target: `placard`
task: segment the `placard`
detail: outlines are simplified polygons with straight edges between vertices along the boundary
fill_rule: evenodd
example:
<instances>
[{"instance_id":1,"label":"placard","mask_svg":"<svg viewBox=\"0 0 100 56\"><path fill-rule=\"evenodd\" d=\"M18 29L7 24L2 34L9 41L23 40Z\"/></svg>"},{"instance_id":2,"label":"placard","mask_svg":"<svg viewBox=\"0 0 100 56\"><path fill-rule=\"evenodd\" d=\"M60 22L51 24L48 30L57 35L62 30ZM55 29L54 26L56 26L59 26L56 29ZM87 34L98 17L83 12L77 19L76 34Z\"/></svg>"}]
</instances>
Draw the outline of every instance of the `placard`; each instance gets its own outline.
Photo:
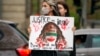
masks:
<instances>
[{"instance_id":1,"label":"placard","mask_svg":"<svg viewBox=\"0 0 100 56\"><path fill-rule=\"evenodd\" d=\"M52 16L30 16L30 24L31 32L29 38L29 49L36 50L65 50L69 51L73 50L73 33L72 29L74 26L74 17L66 17Z\"/></svg>"}]
</instances>

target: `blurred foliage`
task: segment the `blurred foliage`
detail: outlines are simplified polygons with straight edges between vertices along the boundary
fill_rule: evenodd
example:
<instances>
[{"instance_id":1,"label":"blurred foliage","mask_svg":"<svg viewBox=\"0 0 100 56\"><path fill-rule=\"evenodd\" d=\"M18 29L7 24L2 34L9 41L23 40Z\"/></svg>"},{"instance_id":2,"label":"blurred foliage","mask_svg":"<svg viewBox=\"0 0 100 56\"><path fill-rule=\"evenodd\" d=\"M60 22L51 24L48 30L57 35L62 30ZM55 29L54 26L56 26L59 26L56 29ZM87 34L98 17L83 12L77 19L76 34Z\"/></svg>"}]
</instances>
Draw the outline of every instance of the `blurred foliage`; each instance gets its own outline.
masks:
<instances>
[{"instance_id":1,"label":"blurred foliage","mask_svg":"<svg viewBox=\"0 0 100 56\"><path fill-rule=\"evenodd\" d=\"M88 7L87 12L87 18L91 20L91 19L100 20L100 8L96 9L94 9L94 13L92 15L91 12L92 8L91 7L91 2L90 4L91 0L88 0L87 9ZM95 3L95 7L96 7L100 6L100 0L97 0L99 1Z\"/></svg>"},{"instance_id":2,"label":"blurred foliage","mask_svg":"<svg viewBox=\"0 0 100 56\"><path fill-rule=\"evenodd\" d=\"M76 11L77 8L73 5L73 0L66 0L66 2L69 8L70 14L70 16L75 18L75 22L74 20L75 23L75 26L77 29L80 28L80 17Z\"/></svg>"},{"instance_id":3,"label":"blurred foliage","mask_svg":"<svg viewBox=\"0 0 100 56\"><path fill-rule=\"evenodd\" d=\"M72 18L73 16L75 21L74 22L76 29L80 28L80 19L78 13L77 15L75 11L70 11L70 16L71 14Z\"/></svg>"},{"instance_id":4,"label":"blurred foliage","mask_svg":"<svg viewBox=\"0 0 100 56\"><path fill-rule=\"evenodd\" d=\"M39 5L39 0L32 0L32 7L33 5L32 10L33 8L32 14L37 14L39 11L40 3Z\"/></svg>"}]
</instances>

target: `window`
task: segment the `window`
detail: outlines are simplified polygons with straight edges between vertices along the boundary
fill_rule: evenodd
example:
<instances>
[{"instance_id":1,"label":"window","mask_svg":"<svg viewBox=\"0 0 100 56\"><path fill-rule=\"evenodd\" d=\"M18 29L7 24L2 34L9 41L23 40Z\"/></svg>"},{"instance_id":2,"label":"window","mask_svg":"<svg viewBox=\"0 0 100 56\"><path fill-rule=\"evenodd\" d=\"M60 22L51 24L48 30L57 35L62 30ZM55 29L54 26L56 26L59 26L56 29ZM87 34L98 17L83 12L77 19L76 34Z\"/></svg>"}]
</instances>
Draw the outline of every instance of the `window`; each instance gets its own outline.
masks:
<instances>
[{"instance_id":1,"label":"window","mask_svg":"<svg viewBox=\"0 0 100 56\"><path fill-rule=\"evenodd\" d=\"M100 47L100 35L94 35L92 41L92 47Z\"/></svg>"},{"instance_id":2,"label":"window","mask_svg":"<svg viewBox=\"0 0 100 56\"><path fill-rule=\"evenodd\" d=\"M79 36L75 36L75 44L76 48L85 48L86 35L77 35Z\"/></svg>"}]
</instances>

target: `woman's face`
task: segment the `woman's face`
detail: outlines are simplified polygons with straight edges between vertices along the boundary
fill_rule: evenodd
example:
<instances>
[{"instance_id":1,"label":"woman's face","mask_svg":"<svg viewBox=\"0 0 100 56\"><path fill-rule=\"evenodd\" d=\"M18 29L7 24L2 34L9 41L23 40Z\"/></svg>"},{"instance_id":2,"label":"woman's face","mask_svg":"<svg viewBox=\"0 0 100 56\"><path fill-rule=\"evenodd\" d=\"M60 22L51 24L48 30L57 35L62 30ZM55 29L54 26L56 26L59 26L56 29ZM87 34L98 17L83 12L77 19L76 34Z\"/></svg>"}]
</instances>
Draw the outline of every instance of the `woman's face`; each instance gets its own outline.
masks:
<instances>
[{"instance_id":1,"label":"woman's face","mask_svg":"<svg viewBox=\"0 0 100 56\"><path fill-rule=\"evenodd\" d=\"M44 2L42 3L42 7L44 7L50 9L50 5L48 4L46 3L48 2Z\"/></svg>"},{"instance_id":2,"label":"woman's face","mask_svg":"<svg viewBox=\"0 0 100 56\"><path fill-rule=\"evenodd\" d=\"M52 24L48 24L46 28L46 32L56 32L57 30L57 28Z\"/></svg>"},{"instance_id":3,"label":"woman's face","mask_svg":"<svg viewBox=\"0 0 100 56\"><path fill-rule=\"evenodd\" d=\"M64 5L58 4L58 8L61 16L65 16L65 13L68 11L62 6Z\"/></svg>"},{"instance_id":4,"label":"woman's face","mask_svg":"<svg viewBox=\"0 0 100 56\"><path fill-rule=\"evenodd\" d=\"M42 5L42 13L45 14L49 14L50 11L51 13L51 8L49 4L47 2L43 2Z\"/></svg>"}]
</instances>

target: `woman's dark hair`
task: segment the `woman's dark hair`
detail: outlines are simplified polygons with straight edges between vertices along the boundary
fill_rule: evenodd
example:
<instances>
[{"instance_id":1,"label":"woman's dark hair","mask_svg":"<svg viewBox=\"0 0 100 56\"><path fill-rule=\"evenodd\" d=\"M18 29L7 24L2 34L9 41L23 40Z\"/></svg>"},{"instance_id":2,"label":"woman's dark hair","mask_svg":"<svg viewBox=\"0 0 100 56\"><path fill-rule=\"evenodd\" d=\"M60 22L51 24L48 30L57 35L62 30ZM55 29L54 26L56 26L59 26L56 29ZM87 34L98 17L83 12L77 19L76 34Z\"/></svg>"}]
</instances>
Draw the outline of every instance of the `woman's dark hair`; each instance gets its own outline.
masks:
<instances>
[{"instance_id":1,"label":"woman's dark hair","mask_svg":"<svg viewBox=\"0 0 100 56\"><path fill-rule=\"evenodd\" d=\"M59 13L57 5L53 6L54 8L53 7L53 12L54 16L60 16L60 13Z\"/></svg>"},{"instance_id":2,"label":"woman's dark hair","mask_svg":"<svg viewBox=\"0 0 100 56\"><path fill-rule=\"evenodd\" d=\"M52 22L47 22L49 23L45 24L41 32L40 36L44 37L42 38L45 39L45 37L46 31L44 31L48 29L46 28L50 25L54 25L57 29L57 38L56 43L59 39L63 39L64 40L65 39L62 33L62 32L58 26L57 24L56 26L56 24Z\"/></svg>"},{"instance_id":3,"label":"woman's dark hair","mask_svg":"<svg viewBox=\"0 0 100 56\"><path fill-rule=\"evenodd\" d=\"M69 11L68 5L66 3L62 2L57 2L57 6L59 4L63 6L67 11L65 14L65 16L70 16Z\"/></svg>"},{"instance_id":4,"label":"woman's dark hair","mask_svg":"<svg viewBox=\"0 0 100 56\"><path fill-rule=\"evenodd\" d=\"M56 48L58 48L58 42L61 40L63 40L65 44L66 40L65 42L65 36L64 38L63 34L58 25L52 22L47 22L49 23L46 23L41 31L41 34L40 32L39 38L42 38L43 41L47 41L44 39L46 39L47 29L48 31L48 26L52 25L56 27L57 32L57 36L55 44L56 44Z\"/></svg>"}]
</instances>

